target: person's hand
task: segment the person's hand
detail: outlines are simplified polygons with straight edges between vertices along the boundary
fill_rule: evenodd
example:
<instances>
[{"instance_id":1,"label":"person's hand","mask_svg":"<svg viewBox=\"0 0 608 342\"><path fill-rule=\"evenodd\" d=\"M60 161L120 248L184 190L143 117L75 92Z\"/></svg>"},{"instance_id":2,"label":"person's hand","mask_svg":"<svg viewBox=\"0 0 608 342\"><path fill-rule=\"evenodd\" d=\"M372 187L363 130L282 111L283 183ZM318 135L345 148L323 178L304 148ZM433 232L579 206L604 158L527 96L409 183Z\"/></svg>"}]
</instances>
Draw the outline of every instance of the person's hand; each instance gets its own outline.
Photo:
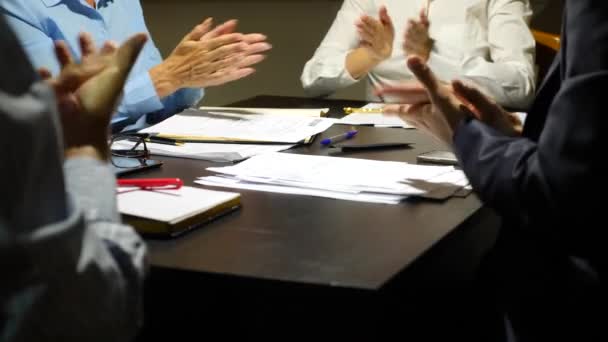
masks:
<instances>
[{"instance_id":1,"label":"person's hand","mask_svg":"<svg viewBox=\"0 0 608 342\"><path fill-rule=\"evenodd\" d=\"M403 104L388 105L384 106L384 112L390 115L395 114L416 127L431 134L446 144L451 145L454 132L459 123L467 116L473 116L490 126L509 136L521 134L521 121L512 113L506 112L491 99L475 88L456 80L450 85L438 80L432 71L419 57L410 57L408 61L408 66L420 83L406 83L403 87L389 86L379 89L378 93L382 94L389 93L393 95L398 95ZM426 91L426 97L420 90Z\"/></svg>"},{"instance_id":2,"label":"person's hand","mask_svg":"<svg viewBox=\"0 0 608 342\"><path fill-rule=\"evenodd\" d=\"M502 132L506 135L513 136L520 135L523 129L523 125L518 116L514 113L506 111L492 99L473 86L465 84L461 81L457 80L449 84L442 81L438 81L441 86L447 88L447 91L453 93L473 114L478 119L488 125ZM399 103L408 104L421 104L430 103L429 93L422 83L416 80L411 80L392 85L385 85L381 88L375 90L376 95L382 97L386 97L390 96L397 99Z\"/></svg>"},{"instance_id":3,"label":"person's hand","mask_svg":"<svg viewBox=\"0 0 608 342\"><path fill-rule=\"evenodd\" d=\"M266 42L266 36L261 34L248 34L236 33L237 21L231 20L213 28L213 21L209 18L199 25L186 35L164 62L149 71L158 93L159 97L165 97L182 88L201 88L220 85L243 78L252 74L256 71L252 66L262 61L266 57L263 53L271 49L271 45Z\"/></svg>"},{"instance_id":4,"label":"person's hand","mask_svg":"<svg viewBox=\"0 0 608 342\"><path fill-rule=\"evenodd\" d=\"M408 80L393 84L385 84L374 90L374 94L382 98L396 98L398 103L416 104L423 103L430 103L429 95L424 85L417 80ZM443 81L438 81L443 85L451 89L451 85L446 83Z\"/></svg>"},{"instance_id":5,"label":"person's hand","mask_svg":"<svg viewBox=\"0 0 608 342\"><path fill-rule=\"evenodd\" d=\"M360 40L360 47L365 48L376 64L377 64L391 57L392 53L395 31L394 26L385 6L382 6L379 11L379 19L377 20L364 14L356 23L357 30Z\"/></svg>"},{"instance_id":6,"label":"person's hand","mask_svg":"<svg viewBox=\"0 0 608 342\"><path fill-rule=\"evenodd\" d=\"M410 69L414 74L427 93L427 98L420 97L418 88L412 96L404 96L402 99L404 104L386 105L383 111L388 114L396 114L405 121L420 129L429 133L448 145L452 145L453 136L455 130L458 125L466 116L471 115L471 112L463 102L457 97L449 86L439 81L421 58L417 57L410 57L407 62Z\"/></svg>"},{"instance_id":7,"label":"person's hand","mask_svg":"<svg viewBox=\"0 0 608 342\"><path fill-rule=\"evenodd\" d=\"M457 80L452 85L455 95L462 100L479 120L508 136L520 136L523 130L523 124L517 115L511 112L506 111L492 99L476 88Z\"/></svg>"},{"instance_id":8,"label":"person's hand","mask_svg":"<svg viewBox=\"0 0 608 342\"><path fill-rule=\"evenodd\" d=\"M430 37L429 33L430 23L427 16L425 7L423 8L420 13L418 20L410 19L408 21L404 35L403 49L406 56L419 56L424 62L428 61L433 45L433 41Z\"/></svg>"},{"instance_id":9,"label":"person's hand","mask_svg":"<svg viewBox=\"0 0 608 342\"><path fill-rule=\"evenodd\" d=\"M108 158L107 135L109 123L128 75L147 39L145 34L134 35L118 48L114 43L107 43L98 52L90 34L82 33L79 38L82 57L80 63L75 62L68 48L64 42L57 42L55 52L61 66L61 73L54 79L49 78L50 74L47 70L40 70L41 75L55 91L62 125L65 145L67 156L74 149L93 147L101 158Z\"/></svg>"}]
</instances>

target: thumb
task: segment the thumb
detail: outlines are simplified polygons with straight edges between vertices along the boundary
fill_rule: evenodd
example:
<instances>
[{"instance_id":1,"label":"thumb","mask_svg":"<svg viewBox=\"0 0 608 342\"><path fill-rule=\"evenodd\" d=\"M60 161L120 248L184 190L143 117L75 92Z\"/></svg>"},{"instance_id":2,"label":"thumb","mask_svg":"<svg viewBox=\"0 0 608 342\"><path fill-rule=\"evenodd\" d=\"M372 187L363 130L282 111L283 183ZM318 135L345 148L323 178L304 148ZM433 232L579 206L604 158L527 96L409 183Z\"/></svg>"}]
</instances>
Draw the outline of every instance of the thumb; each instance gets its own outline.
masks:
<instances>
[{"instance_id":1,"label":"thumb","mask_svg":"<svg viewBox=\"0 0 608 342\"><path fill-rule=\"evenodd\" d=\"M114 109L117 99L122 91L126 79L140 52L147 40L147 34L136 34L121 45L112 60L109 66L98 74L94 76L94 82L85 82L79 89L78 94L78 98L83 107L84 112L89 113L97 119L104 121L109 118Z\"/></svg>"},{"instance_id":2,"label":"thumb","mask_svg":"<svg viewBox=\"0 0 608 342\"><path fill-rule=\"evenodd\" d=\"M503 112L502 108L498 105L491 99L484 94L478 89L469 85L465 85L462 81L457 80L452 82L452 86L456 95L463 98L473 106L478 111L480 116L495 115L501 114Z\"/></svg>"},{"instance_id":3,"label":"thumb","mask_svg":"<svg viewBox=\"0 0 608 342\"><path fill-rule=\"evenodd\" d=\"M379 13L379 17L380 21L383 25L383 26L392 28L393 26L392 20L388 13L386 6L382 6L380 9Z\"/></svg>"},{"instance_id":4,"label":"thumb","mask_svg":"<svg viewBox=\"0 0 608 342\"><path fill-rule=\"evenodd\" d=\"M42 67L37 70L39 77L40 75L41 80L46 81L50 80L52 78L52 74L50 70L46 68Z\"/></svg>"},{"instance_id":5,"label":"thumb","mask_svg":"<svg viewBox=\"0 0 608 342\"><path fill-rule=\"evenodd\" d=\"M431 99L436 99L438 94L439 86L439 82L434 74L428 66L424 63L420 57L416 56L411 56L413 57L408 58L407 63L408 67L427 90Z\"/></svg>"},{"instance_id":6,"label":"thumb","mask_svg":"<svg viewBox=\"0 0 608 342\"><path fill-rule=\"evenodd\" d=\"M125 78L131 69L144 46L148 39L147 35L144 33L140 33L135 35L130 38L119 47L117 52L116 59L117 65L120 70L125 73Z\"/></svg>"},{"instance_id":7,"label":"thumb","mask_svg":"<svg viewBox=\"0 0 608 342\"><path fill-rule=\"evenodd\" d=\"M430 25L430 24L427 13L427 8L425 7L423 7L420 12L419 16L420 22L422 25L428 28Z\"/></svg>"}]
</instances>

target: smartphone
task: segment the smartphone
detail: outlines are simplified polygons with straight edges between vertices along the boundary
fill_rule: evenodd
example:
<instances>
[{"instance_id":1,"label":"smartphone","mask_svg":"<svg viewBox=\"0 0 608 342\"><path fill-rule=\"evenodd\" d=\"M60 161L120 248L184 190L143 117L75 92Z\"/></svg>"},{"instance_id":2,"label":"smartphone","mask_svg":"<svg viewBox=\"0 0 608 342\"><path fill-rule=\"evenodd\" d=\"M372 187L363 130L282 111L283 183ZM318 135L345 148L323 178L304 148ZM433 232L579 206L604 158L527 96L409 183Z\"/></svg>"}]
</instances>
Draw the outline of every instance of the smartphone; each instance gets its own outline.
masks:
<instances>
[{"instance_id":1,"label":"smartphone","mask_svg":"<svg viewBox=\"0 0 608 342\"><path fill-rule=\"evenodd\" d=\"M431 152L426 152L418 155L416 160L420 163L429 163L449 165L457 165L458 161L454 153L447 151L429 151Z\"/></svg>"}]
</instances>

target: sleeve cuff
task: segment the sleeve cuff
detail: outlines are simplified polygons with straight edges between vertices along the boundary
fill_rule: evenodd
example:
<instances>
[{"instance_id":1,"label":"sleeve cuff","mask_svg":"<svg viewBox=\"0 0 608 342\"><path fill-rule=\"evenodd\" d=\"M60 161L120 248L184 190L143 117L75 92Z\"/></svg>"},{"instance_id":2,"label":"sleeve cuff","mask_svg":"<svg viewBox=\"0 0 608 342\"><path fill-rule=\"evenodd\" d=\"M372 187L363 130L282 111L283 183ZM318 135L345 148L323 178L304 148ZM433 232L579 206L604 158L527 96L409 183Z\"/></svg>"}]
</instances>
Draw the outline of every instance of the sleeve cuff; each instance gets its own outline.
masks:
<instances>
[{"instance_id":1,"label":"sleeve cuff","mask_svg":"<svg viewBox=\"0 0 608 342\"><path fill-rule=\"evenodd\" d=\"M132 123L137 121L142 116L148 113L155 112L163 109L163 104L157 93L149 73L145 72L130 79L124 87L124 92L123 99L119 106L113 121L118 121L122 118L126 117Z\"/></svg>"},{"instance_id":2,"label":"sleeve cuff","mask_svg":"<svg viewBox=\"0 0 608 342\"><path fill-rule=\"evenodd\" d=\"M67 190L82 210L86 219L90 221L120 222L116 204L116 178L109 164L100 161L89 157L80 157L78 158L70 158L64 164L65 181Z\"/></svg>"},{"instance_id":3,"label":"sleeve cuff","mask_svg":"<svg viewBox=\"0 0 608 342\"><path fill-rule=\"evenodd\" d=\"M183 88L162 100L163 110L152 113L148 113L141 129L147 125L155 124L164 120L171 116L195 105L200 102L204 95L204 90L199 88Z\"/></svg>"},{"instance_id":4,"label":"sleeve cuff","mask_svg":"<svg viewBox=\"0 0 608 342\"><path fill-rule=\"evenodd\" d=\"M341 51L329 57L317 56L312 60L308 62L303 73L301 78L302 84L308 94L313 95L329 94L341 88L347 87L359 82L359 80L353 78L345 68L346 58L350 51Z\"/></svg>"}]
</instances>

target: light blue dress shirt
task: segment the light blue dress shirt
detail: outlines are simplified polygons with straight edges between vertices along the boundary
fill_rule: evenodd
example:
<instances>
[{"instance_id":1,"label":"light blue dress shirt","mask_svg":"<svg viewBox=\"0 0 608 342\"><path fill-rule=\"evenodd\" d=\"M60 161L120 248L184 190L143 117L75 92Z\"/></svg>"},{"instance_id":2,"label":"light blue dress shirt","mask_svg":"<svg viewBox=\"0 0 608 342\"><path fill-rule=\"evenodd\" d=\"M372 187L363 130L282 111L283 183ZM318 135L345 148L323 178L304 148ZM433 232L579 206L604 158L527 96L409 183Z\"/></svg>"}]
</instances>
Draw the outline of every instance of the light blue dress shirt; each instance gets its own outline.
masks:
<instances>
[{"instance_id":1,"label":"light blue dress shirt","mask_svg":"<svg viewBox=\"0 0 608 342\"><path fill-rule=\"evenodd\" d=\"M139 0L96 0L96 10L87 4L85 0L1 0L0 9L5 15L9 23L14 29L29 57L36 68L47 67L55 76L59 71L60 67L54 53L54 41L63 40L67 43L74 56L80 57L78 34L84 31L89 32L99 47L109 40L120 43L136 33L144 32L149 34ZM160 121L184 109L195 105L203 96L203 89L182 89L164 98L159 98L148 71L162 62L162 56L150 38L132 71L124 89L124 96L112 121L113 131L124 129L138 129Z\"/></svg>"}]
</instances>

